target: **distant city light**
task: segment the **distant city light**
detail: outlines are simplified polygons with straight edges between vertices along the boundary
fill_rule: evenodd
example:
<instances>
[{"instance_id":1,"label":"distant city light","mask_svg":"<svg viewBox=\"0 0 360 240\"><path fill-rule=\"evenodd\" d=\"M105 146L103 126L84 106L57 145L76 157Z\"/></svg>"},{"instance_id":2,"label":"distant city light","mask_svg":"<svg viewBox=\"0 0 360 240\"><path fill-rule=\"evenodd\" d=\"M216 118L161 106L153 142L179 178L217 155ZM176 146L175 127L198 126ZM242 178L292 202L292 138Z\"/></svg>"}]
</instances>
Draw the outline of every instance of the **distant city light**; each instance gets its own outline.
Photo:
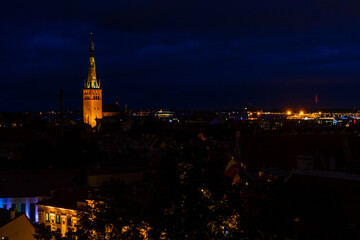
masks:
<instances>
[{"instance_id":1,"label":"distant city light","mask_svg":"<svg viewBox=\"0 0 360 240\"><path fill-rule=\"evenodd\" d=\"M292 112L291 111L287 111L287 115L291 115Z\"/></svg>"},{"instance_id":2,"label":"distant city light","mask_svg":"<svg viewBox=\"0 0 360 240\"><path fill-rule=\"evenodd\" d=\"M304 111L300 111L299 115L304 115Z\"/></svg>"}]
</instances>

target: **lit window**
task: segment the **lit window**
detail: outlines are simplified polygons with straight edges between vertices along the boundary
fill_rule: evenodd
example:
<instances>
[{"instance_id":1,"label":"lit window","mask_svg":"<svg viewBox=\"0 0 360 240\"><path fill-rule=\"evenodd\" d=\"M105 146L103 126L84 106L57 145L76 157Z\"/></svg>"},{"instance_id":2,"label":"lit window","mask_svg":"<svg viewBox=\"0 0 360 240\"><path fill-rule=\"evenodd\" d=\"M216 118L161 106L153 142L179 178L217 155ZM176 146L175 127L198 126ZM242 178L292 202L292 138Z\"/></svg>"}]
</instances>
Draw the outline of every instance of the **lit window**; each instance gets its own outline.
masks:
<instances>
[{"instance_id":1,"label":"lit window","mask_svg":"<svg viewBox=\"0 0 360 240\"><path fill-rule=\"evenodd\" d=\"M61 223L60 219L60 215L56 215L56 223L59 224Z\"/></svg>"},{"instance_id":2,"label":"lit window","mask_svg":"<svg viewBox=\"0 0 360 240\"><path fill-rule=\"evenodd\" d=\"M50 213L45 213L45 221L48 222L50 221L49 214Z\"/></svg>"}]
</instances>

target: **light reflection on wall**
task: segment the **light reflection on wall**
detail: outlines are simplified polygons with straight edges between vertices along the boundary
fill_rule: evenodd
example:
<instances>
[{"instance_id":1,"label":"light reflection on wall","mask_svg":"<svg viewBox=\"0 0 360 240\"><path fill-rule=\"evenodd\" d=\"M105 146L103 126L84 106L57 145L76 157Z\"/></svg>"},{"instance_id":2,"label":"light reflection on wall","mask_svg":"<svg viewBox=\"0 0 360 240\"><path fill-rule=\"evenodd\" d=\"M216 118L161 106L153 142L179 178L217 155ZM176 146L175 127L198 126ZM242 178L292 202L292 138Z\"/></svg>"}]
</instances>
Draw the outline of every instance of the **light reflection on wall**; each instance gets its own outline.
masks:
<instances>
[{"instance_id":1,"label":"light reflection on wall","mask_svg":"<svg viewBox=\"0 0 360 240\"><path fill-rule=\"evenodd\" d=\"M32 222L38 222L38 207L34 205L40 201L47 199L44 197L27 197L23 198L0 198L0 208L5 208L9 210L14 204L18 212L24 212L27 216ZM24 209L21 208L21 204L23 204Z\"/></svg>"}]
</instances>

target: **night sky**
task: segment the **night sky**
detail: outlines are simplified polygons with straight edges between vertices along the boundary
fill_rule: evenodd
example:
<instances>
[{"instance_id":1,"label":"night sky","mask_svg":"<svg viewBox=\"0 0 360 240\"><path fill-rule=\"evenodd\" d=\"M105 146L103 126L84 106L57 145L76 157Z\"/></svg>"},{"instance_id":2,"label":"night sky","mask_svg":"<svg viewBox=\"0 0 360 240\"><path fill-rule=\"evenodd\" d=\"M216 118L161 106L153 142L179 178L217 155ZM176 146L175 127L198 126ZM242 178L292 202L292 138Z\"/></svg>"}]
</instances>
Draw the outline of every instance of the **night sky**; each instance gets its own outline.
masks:
<instances>
[{"instance_id":1,"label":"night sky","mask_svg":"<svg viewBox=\"0 0 360 240\"><path fill-rule=\"evenodd\" d=\"M42 111L59 109L59 89L64 88L66 109L81 110L83 81L87 76L90 41L90 32L94 32L97 75L101 80L105 103L114 103L117 95L121 105L127 104L131 109L226 109L239 108L248 104L260 108L313 107L316 93L319 99L318 107L360 107L360 1L310 0L245 1L235 0L123 0L116 1L0 1L0 111Z\"/></svg>"}]
</instances>

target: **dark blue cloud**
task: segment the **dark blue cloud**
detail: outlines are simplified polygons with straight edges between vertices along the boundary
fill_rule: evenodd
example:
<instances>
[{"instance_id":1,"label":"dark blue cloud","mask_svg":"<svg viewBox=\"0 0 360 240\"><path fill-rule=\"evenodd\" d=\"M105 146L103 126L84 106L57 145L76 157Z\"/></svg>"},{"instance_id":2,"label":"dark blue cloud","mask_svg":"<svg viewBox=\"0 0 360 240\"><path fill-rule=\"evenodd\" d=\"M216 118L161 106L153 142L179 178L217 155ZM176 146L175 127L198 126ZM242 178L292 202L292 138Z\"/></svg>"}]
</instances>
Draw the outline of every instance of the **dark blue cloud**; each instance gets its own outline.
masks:
<instances>
[{"instance_id":1,"label":"dark blue cloud","mask_svg":"<svg viewBox=\"0 0 360 240\"><path fill-rule=\"evenodd\" d=\"M1 107L0 111L10 111L49 110L58 108L58 94L60 87L65 90L66 108L71 109L81 109L81 90L83 82L87 75L90 32L95 32L95 53L98 77L102 80L105 102L113 102L117 95L122 103L126 103L133 108L236 108L249 102L258 107L275 107L284 108L292 105L312 107L314 95L318 94L323 107L359 106L360 98L356 92L359 88L360 68L360 36L359 32L360 14L360 2L331 0L319 1L269 1L201 0L197 1L133 0L129 1L35 1L4 1L0 10L0 62L1 78L0 101L9 103Z\"/></svg>"}]
</instances>

